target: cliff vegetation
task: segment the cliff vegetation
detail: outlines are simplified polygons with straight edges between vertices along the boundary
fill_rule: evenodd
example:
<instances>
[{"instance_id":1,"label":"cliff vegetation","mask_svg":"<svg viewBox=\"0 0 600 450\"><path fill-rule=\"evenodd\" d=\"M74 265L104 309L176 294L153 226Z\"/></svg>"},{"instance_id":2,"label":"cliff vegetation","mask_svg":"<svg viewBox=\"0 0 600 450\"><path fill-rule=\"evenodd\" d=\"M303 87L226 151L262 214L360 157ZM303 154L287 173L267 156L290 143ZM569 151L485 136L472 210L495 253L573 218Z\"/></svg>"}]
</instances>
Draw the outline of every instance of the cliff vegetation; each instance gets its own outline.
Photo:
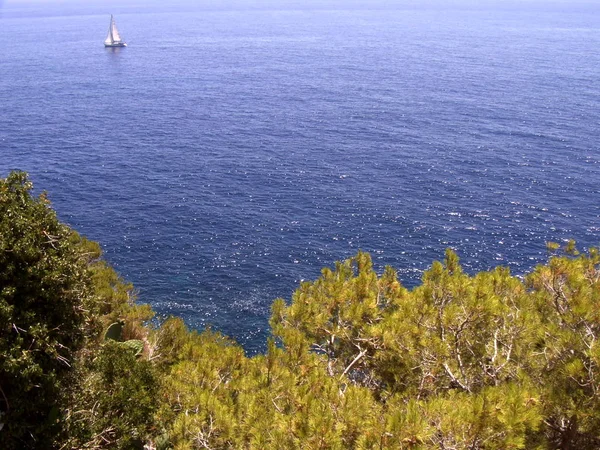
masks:
<instances>
[{"instance_id":1,"label":"cliff vegetation","mask_svg":"<svg viewBox=\"0 0 600 450\"><path fill-rule=\"evenodd\" d=\"M456 254L449 250L423 274L421 285L411 290L402 286L393 267L377 274L366 252L323 270L317 281L301 283L290 301L274 300L270 322L272 331L265 354L247 358L241 346L217 332L188 330L181 319L154 320L150 306L136 303L133 289L102 258L100 247L59 222L45 195L34 197L27 175L16 171L0 181L0 448L5 449L462 449L600 449L600 255L595 247L580 255L572 241L565 246L549 243L549 260L524 277L515 277L504 267L472 275L464 274Z\"/></svg>"}]
</instances>

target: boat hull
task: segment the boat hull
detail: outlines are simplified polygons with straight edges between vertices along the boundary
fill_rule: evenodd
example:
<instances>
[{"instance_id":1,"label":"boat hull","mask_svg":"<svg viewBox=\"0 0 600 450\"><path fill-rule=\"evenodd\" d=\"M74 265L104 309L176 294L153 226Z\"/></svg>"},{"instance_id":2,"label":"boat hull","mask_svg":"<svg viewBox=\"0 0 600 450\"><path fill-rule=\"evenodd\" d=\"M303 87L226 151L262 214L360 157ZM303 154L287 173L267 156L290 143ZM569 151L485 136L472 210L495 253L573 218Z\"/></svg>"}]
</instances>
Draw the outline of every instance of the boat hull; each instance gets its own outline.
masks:
<instances>
[{"instance_id":1,"label":"boat hull","mask_svg":"<svg viewBox=\"0 0 600 450\"><path fill-rule=\"evenodd\" d=\"M128 45L125 43L118 43L108 44L104 43L105 47L110 48L122 47L126 47Z\"/></svg>"}]
</instances>

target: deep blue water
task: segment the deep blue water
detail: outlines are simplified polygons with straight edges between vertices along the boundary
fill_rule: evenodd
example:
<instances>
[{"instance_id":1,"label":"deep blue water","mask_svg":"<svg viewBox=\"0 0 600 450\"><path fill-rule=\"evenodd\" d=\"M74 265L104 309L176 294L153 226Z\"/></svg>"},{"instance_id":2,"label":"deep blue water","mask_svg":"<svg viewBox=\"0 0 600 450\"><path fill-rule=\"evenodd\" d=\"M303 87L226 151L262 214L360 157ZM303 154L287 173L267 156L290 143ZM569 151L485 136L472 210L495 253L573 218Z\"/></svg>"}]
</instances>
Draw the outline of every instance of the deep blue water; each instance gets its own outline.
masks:
<instances>
[{"instance_id":1,"label":"deep blue water","mask_svg":"<svg viewBox=\"0 0 600 450\"><path fill-rule=\"evenodd\" d=\"M378 270L388 264L396 267L405 286L417 285L423 271L449 247L455 248L470 273L504 264L520 275L546 259L545 241L575 238L582 248L599 244L600 228L600 8L586 2L448 3L443 7L415 2L262 2L161 6L130 2L110 7L92 3L0 3L0 177L17 168L28 171L37 189L47 189L60 218L103 246L107 258L139 291L139 299L163 314L182 315L192 327L212 326L236 338L251 352L264 347L270 305L276 297L289 298L300 281L317 278L321 268L363 250L371 252ZM118 52L102 48L110 13L115 13L118 27L130 46Z\"/></svg>"}]
</instances>

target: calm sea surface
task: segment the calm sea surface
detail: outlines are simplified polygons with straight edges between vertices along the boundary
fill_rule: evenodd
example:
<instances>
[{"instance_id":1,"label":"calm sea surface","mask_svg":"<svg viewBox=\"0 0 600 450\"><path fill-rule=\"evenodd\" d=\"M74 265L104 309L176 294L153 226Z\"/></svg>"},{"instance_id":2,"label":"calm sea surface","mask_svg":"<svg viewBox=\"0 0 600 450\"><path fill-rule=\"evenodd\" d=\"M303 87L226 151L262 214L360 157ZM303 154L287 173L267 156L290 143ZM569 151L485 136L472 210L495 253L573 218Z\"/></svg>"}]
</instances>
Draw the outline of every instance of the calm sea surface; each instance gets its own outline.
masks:
<instances>
[{"instance_id":1,"label":"calm sea surface","mask_svg":"<svg viewBox=\"0 0 600 450\"><path fill-rule=\"evenodd\" d=\"M316 279L321 269L362 249L371 252L378 270L392 264L407 287L418 284L423 271L449 247L455 248L470 273L504 264L520 275L546 259L545 242L573 238L583 247L600 244L600 9L584 3L534 2L519 7L415 6L398 2L230 2L220 6L141 6L131 2L112 7L80 2L27 4L0 2L0 177L15 169L28 171L38 190L47 189L60 218L103 246L107 258L139 291L139 298L163 314L177 314L198 329L210 324L237 339L250 353L263 348L271 302L278 297L289 298L300 281ZM115 51L102 47L112 12L128 48Z\"/></svg>"}]
</instances>

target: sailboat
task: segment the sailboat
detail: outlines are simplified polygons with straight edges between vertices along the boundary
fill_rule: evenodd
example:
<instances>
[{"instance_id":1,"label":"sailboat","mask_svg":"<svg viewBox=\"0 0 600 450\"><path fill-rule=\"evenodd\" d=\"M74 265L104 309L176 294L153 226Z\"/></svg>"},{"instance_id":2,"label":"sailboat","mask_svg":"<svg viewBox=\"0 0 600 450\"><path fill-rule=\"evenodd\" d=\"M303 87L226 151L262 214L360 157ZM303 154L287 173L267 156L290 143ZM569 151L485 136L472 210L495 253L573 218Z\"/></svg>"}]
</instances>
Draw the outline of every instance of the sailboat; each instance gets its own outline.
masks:
<instances>
[{"instance_id":1,"label":"sailboat","mask_svg":"<svg viewBox=\"0 0 600 450\"><path fill-rule=\"evenodd\" d=\"M104 42L105 47L125 47L128 45L122 41L116 26L113 15L111 15L111 19L109 27L108 34Z\"/></svg>"}]
</instances>

